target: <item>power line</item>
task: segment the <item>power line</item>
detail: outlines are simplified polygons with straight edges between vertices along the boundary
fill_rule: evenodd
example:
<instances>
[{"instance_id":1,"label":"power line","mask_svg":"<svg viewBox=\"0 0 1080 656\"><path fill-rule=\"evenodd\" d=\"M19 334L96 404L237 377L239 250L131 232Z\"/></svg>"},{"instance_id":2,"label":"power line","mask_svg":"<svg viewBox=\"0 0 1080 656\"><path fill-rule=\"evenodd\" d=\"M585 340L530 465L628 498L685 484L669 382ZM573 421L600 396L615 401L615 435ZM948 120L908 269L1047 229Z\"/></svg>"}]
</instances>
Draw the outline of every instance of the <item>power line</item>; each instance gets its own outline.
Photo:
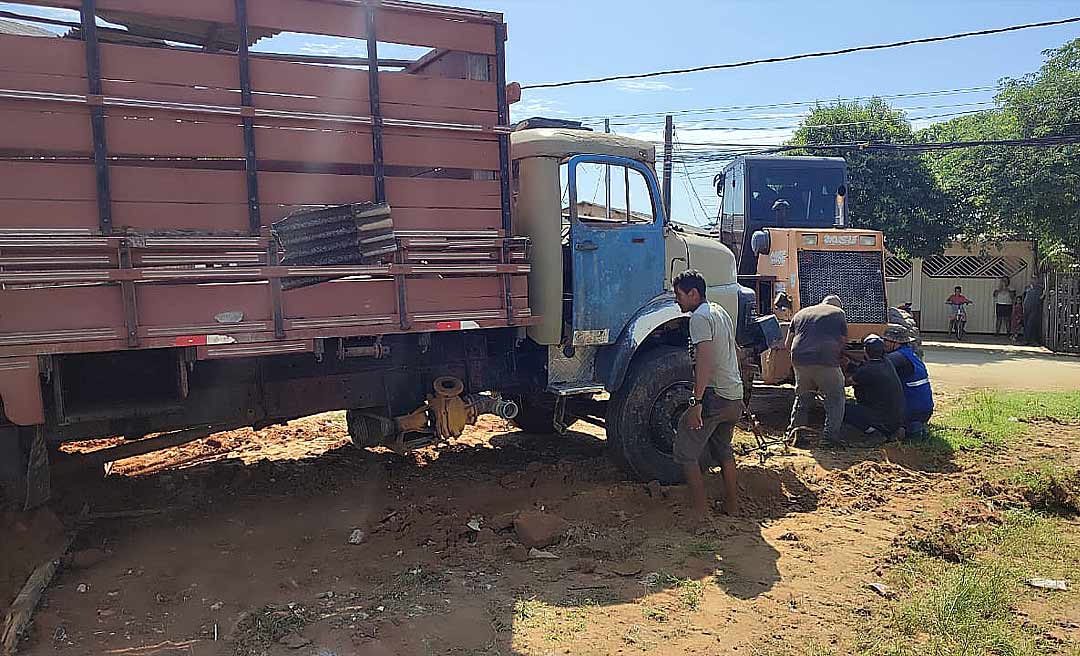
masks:
<instances>
[{"instance_id":1,"label":"power line","mask_svg":"<svg viewBox=\"0 0 1080 656\"><path fill-rule=\"evenodd\" d=\"M761 109L774 109L814 105L824 103L863 101L878 98L885 100L903 98L928 97L994 91L998 87L993 85L980 86L890 94L880 94L826 99L822 98L799 101L791 101L754 105L736 105L701 108L627 114L611 114L579 117L575 119L584 122L600 122L604 119L625 119L672 115L724 113Z\"/></svg>"},{"instance_id":2,"label":"power line","mask_svg":"<svg viewBox=\"0 0 1080 656\"><path fill-rule=\"evenodd\" d=\"M907 120L922 120L952 115L944 114L925 116L908 116L907 112L918 112L936 109L944 109L964 107L983 107L965 112L956 112L955 115L985 111L996 109L997 101L992 100L961 103L951 103L935 105L889 106L890 110L904 112ZM805 118L807 114L790 114L774 117L753 115L715 118L700 118L688 119L687 122L694 125L714 123L737 122L749 120L778 120L800 116ZM1070 96L1045 99L1033 102L1010 104L1010 107L1041 107L1080 100L1080 96ZM646 127L660 124L655 121L627 121L610 124L620 127ZM769 126L761 129L780 128L786 126Z\"/></svg>"},{"instance_id":3,"label":"power line","mask_svg":"<svg viewBox=\"0 0 1080 656\"><path fill-rule=\"evenodd\" d=\"M977 36L983 36L1036 28L1048 27L1080 22L1080 17L1069 18L958 33L940 36L919 38L887 43L852 47L835 50L814 52L720 64L707 65L680 69L674 69L642 73L618 75L558 82L540 83L522 86L522 90L561 87L654 77L744 67L761 64L774 63L847 54L863 51L870 51L924 44Z\"/></svg>"},{"instance_id":4,"label":"power line","mask_svg":"<svg viewBox=\"0 0 1080 656\"><path fill-rule=\"evenodd\" d=\"M851 150L877 152L923 152L986 146L1032 147L1053 147L1080 144L1080 134L1015 139L977 140L896 144L877 142L779 146L768 144L723 144L701 143L692 145L705 146L723 146L751 150L756 154L775 153L797 150L812 150L840 151ZM701 151L696 161L705 162L713 155L713 151Z\"/></svg>"},{"instance_id":5,"label":"power line","mask_svg":"<svg viewBox=\"0 0 1080 656\"><path fill-rule=\"evenodd\" d=\"M705 223L709 222L709 214L693 183L692 178L685 159L681 161L686 178L683 179L684 186L688 186L693 195L696 199L702 211ZM676 149L675 153L680 151L682 147L676 132L673 128L673 140Z\"/></svg>"}]
</instances>

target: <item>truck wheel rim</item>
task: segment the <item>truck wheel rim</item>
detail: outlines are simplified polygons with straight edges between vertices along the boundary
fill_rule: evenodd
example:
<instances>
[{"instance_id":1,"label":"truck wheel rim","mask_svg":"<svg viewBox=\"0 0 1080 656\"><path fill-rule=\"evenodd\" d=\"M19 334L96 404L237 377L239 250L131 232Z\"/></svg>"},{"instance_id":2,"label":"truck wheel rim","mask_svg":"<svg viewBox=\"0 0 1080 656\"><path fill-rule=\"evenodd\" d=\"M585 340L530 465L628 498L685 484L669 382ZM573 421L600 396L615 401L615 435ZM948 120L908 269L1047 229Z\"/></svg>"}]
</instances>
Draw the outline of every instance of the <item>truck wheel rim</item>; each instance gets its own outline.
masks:
<instances>
[{"instance_id":1,"label":"truck wheel rim","mask_svg":"<svg viewBox=\"0 0 1080 656\"><path fill-rule=\"evenodd\" d=\"M678 382L664 389L657 397L650 415L649 432L649 438L655 448L662 453L671 454L673 449L673 443L680 417L689 406L689 402L693 389L691 384L687 382Z\"/></svg>"}]
</instances>

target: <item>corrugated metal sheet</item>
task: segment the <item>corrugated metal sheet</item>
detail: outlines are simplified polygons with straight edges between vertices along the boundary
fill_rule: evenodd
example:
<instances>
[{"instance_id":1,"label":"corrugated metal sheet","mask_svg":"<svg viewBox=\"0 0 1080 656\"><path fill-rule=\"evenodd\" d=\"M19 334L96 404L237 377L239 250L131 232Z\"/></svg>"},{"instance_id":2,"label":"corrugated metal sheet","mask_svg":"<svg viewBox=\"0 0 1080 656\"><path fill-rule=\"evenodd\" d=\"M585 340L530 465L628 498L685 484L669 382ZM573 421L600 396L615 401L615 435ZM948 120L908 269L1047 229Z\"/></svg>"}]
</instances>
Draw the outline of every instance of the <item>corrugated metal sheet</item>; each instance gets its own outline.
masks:
<instances>
[{"instance_id":1,"label":"corrugated metal sheet","mask_svg":"<svg viewBox=\"0 0 1080 656\"><path fill-rule=\"evenodd\" d=\"M0 34L19 36L41 37L56 38L56 34L45 29L29 24L11 20L0 19Z\"/></svg>"},{"instance_id":2,"label":"corrugated metal sheet","mask_svg":"<svg viewBox=\"0 0 1080 656\"><path fill-rule=\"evenodd\" d=\"M281 264L288 266L320 266L362 264L397 250L389 206L385 204L357 203L303 211L294 214L272 224L273 233L284 251ZM289 289L325 282L331 278L290 278L283 281L283 289Z\"/></svg>"}]
</instances>

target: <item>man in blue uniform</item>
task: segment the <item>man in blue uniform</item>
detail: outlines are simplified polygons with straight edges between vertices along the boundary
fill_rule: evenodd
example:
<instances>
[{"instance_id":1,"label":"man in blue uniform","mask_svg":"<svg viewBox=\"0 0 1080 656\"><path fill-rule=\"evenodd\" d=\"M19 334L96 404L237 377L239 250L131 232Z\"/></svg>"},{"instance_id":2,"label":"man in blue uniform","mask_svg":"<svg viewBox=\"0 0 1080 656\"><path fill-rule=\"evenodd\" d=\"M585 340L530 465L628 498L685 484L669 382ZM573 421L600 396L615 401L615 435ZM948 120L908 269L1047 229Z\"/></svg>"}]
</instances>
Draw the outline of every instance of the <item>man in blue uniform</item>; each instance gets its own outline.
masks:
<instances>
[{"instance_id":1,"label":"man in blue uniform","mask_svg":"<svg viewBox=\"0 0 1080 656\"><path fill-rule=\"evenodd\" d=\"M890 325L883 335L887 352L887 358L893 365L903 385L906 408L906 434L909 439L925 438L927 433L926 425L934 409L934 404L928 371L924 363L915 352L912 345L913 340L907 329L899 325Z\"/></svg>"}]
</instances>

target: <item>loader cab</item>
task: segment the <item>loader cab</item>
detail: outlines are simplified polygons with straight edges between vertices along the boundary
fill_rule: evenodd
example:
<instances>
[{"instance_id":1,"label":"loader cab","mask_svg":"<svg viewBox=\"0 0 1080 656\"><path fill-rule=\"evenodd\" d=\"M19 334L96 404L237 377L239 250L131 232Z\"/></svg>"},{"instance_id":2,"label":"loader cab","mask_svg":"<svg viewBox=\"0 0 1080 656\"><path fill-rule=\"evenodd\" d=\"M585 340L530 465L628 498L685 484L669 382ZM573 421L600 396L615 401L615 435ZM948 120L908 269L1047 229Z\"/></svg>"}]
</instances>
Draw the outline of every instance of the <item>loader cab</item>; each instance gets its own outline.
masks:
<instances>
[{"instance_id":1,"label":"loader cab","mask_svg":"<svg viewBox=\"0 0 1080 656\"><path fill-rule=\"evenodd\" d=\"M844 158L824 157L794 157L773 155L740 157L728 164L714 180L717 192L721 199L720 227L721 239L736 255L739 275L757 275L757 257L751 246L751 235L766 228L831 228L842 218L846 191L846 164Z\"/></svg>"}]
</instances>

